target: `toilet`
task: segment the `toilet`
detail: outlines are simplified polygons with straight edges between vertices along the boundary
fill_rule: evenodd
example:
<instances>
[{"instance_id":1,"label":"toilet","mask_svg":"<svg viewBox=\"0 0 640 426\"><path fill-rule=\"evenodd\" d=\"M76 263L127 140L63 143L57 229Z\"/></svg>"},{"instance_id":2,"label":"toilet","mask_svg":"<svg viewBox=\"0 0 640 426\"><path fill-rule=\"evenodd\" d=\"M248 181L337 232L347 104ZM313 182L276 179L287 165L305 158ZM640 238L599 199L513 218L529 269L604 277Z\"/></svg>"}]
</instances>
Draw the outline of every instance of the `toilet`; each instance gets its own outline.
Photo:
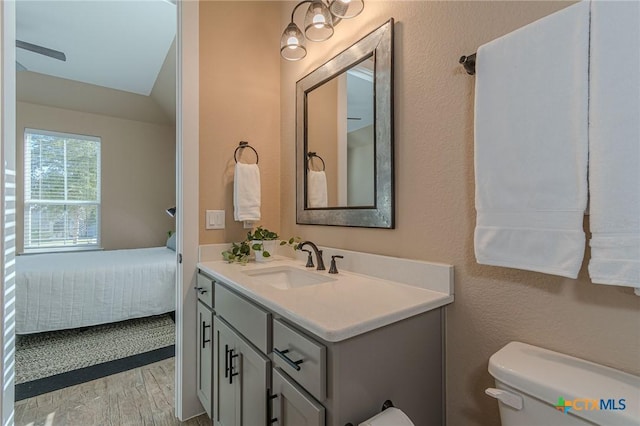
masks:
<instances>
[{"instance_id":1,"label":"toilet","mask_svg":"<svg viewBox=\"0 0 640 426\"><path fill-rule=\"evenodd\" d=\"M490 357L488 371L495 378L496 388L485 389L486 394L498 399L502 426L581 426L592 425L621 426L640 426L640 377L587 361L520 342L511 342Z\"/></svg>"}]
</instances>

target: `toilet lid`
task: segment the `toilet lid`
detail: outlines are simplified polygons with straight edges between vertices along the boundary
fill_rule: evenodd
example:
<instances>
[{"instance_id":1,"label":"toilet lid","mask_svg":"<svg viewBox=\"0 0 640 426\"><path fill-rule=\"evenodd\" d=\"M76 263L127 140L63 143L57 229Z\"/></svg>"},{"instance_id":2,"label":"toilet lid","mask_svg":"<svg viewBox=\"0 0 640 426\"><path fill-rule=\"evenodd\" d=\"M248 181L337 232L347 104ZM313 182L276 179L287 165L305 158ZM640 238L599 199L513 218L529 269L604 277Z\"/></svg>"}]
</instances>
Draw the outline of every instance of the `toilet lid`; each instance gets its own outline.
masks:
<instances>
[{"instance_id":1,"label":"toilet lid","mask_svg":"<svg viewBox=\"0 0 640 426\"><path fill-rule=\"evenodd\" d=\"M553 406L559 403L559 397L566 401L578 401L582 405L571 411L574 415L588 420L596 424L630 426L640 426L640 377L567 355L519 342L511 342L490 357L489 364L489 372L497 380L519 391L537 398ZM598 409L582 409L587 399L591 401L598 400ZM600 400L604 401L603 406L600 410Z\"/></svg>"}]
</instances>

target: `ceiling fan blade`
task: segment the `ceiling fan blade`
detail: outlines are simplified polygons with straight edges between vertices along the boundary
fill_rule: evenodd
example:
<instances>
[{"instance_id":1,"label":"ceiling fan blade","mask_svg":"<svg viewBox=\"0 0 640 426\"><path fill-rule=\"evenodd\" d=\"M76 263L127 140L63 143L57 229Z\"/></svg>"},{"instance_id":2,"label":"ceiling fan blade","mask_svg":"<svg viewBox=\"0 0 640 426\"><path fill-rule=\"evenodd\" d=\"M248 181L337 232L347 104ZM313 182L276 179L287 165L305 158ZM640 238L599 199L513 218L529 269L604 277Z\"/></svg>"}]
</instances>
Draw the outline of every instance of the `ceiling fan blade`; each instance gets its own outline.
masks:
<instances>
[{"instance_id":1,"label":"ceiling fan blade","mask_svg":"<svg viewBox=\"0 0 640 426\"><path fill-rule=\"evenodd\" d=\"M66 61L66 55L62 52L41 46L33 44L19 40L16 40L16 47L23 49L46 56L63 61Z\"/></svg>"}]
</instances>

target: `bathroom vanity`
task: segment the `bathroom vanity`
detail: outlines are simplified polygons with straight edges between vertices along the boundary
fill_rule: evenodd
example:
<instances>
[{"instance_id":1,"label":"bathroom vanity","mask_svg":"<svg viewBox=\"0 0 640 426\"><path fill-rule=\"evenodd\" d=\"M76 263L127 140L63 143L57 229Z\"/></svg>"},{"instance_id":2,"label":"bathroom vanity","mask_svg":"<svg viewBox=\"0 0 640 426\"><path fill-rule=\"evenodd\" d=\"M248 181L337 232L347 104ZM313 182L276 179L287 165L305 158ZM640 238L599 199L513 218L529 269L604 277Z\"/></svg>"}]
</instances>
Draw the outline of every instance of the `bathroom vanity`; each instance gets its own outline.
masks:
<instances>
[{"instance_id":1,"label":"bathroom vanity","mask_svg":"<svg viewBox=\"0 0 640 426\"><path fill-rule=\"evenodd\" d=\"M443 307L452 301L453 268L449 266L337 250L325 249L345 257L339 275L305 268L300 260L281 258L267 263L231 264L221 261L202 262L198 264L198 313L199 319L198 396L216 425L343 426L350 422L355 425L377 413L388 398L418 425L444 424ZM393 262L401 262L395 274L405 281L391 281L384 276ZM367 267L373 275L365 275L352 271Z\"/></svg>"}]
</instances>

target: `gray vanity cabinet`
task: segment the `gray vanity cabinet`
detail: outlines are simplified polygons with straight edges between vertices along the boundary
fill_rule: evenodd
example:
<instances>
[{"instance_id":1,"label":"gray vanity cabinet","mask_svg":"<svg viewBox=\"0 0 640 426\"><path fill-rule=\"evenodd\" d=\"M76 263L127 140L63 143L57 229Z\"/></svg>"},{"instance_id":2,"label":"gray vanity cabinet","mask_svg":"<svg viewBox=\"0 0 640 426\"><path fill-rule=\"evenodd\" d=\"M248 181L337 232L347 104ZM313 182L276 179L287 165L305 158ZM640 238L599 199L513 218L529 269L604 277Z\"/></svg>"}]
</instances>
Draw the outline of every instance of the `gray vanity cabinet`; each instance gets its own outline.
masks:
<instances>
[{"instance_id":1,"label":"gray vanity cabinet","mask_svg":"<svg viewBox=\"0 0 640 426\"><path fill-rule=\"evenodd\" d=\"M444 425L443 309L434 309L372 330L338 342L327 341L323 339L216 280L214 284L213 369L213 418L216 426L343 426L348 423L356 424L378 413L385 400L389 399L406 413L416 425Z\"/></svg>"},{"instance_id":2,"label":"gray vanity cabinet","mask_svg":"<svg viewBox=\"0 0 640 426\"><path fill-rule=\"evenodd\" d=\"M273 424L280 426L325 426L325 410L323 406L318 403L306 392L286 375L281 369L277 367L273 369L272 405L272 414Z\"/></svg>"},{"instance_id":3,"label":"gray vanity cabinet","mask_svg":"<svg viewBox=\"0 0 640 426\"><path fill-rule=\"evenodd\" d=\"M267 413L266 397L267 391L270 387L270 360L239 335L220 317L216 316L214 320L214 336L215 344L214 377L215 395L214 402L215 424L219 426L253 426L266 425Z\"/></svg>"},{"instance_id":4,"label":"gray vanity cabinet","mask_svg":"<svg viewBox=\"0 0 640 426\"><path fill-rule=\"evenodd\" d=\"M210 418L212 415L212 382L213 348L212 342L213 332L213 311L212 307L213 303L213 284L212 280L205 276L199 274L197 278L197 289L198 294L197 309L198 338L197 359L197 396Z\"/></svg>"}]
</instances>

